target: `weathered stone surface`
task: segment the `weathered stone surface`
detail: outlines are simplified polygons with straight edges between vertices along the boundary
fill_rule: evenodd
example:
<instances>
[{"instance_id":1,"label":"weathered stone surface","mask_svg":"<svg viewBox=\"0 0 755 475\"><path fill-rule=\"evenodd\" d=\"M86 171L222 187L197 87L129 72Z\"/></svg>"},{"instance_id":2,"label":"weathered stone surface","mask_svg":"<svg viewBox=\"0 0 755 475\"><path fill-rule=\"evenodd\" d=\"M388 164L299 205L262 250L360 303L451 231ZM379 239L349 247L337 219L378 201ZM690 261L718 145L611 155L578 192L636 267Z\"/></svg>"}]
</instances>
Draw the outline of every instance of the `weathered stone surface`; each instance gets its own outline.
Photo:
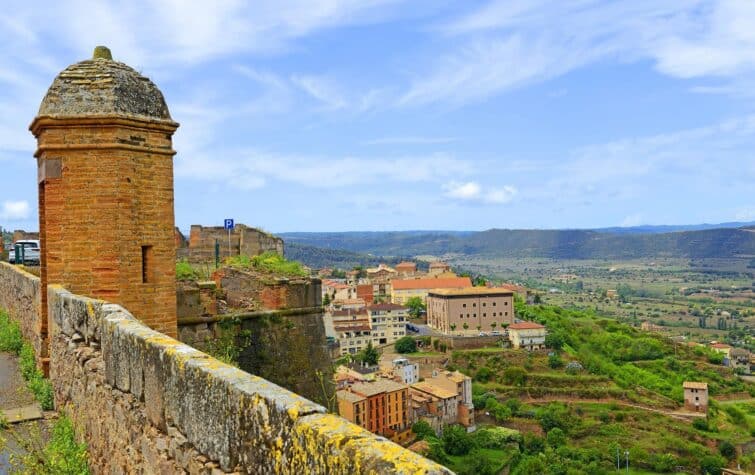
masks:
<instances>
[{"instance_id":1,"label":"weathered stone surface","mask_svg":"<svg viewBox=\"0 0 755 475\"><path fill-rule=\"evenodd\" d=\"M58 287L50 286L48 300L52 321L50 370L58 408L66 410L81 429L89 445L90 462L95 473L341 473L451 473L442 467L326 412L323 407L263 379L222 363L195 349L148 328L119 306L100 303L95 309L93 300L74 295ZM73 342L73 334L86 334L86 327L97 326L101 340ZM93 342L101 344L99 349L92 347Z\"/></svg>"},{"instance_id":2,"label":"weathered stone surface","mask_svg":"<svg viewBox=\"0 0 755 475\"><path fill-rule=\"evenodd\" d=\"M26 272L21 269L6 262L0 262L0 307L6 310L15 321L19 322L24 338L31 343L37 356L46 356L46 349L40 331L41 327L40 310L40 278Z\"/></svg>"}]
</instances>

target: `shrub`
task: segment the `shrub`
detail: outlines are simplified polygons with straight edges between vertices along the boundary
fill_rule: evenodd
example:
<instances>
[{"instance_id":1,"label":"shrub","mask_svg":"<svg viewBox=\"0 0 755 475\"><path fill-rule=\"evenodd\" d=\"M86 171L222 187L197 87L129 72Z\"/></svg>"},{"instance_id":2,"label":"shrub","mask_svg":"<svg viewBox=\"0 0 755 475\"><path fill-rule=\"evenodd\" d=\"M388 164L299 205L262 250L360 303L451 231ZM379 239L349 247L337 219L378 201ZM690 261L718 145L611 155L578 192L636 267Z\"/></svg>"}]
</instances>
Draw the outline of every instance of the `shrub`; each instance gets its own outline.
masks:
<instances>
[{"instance_id":1,"label":"shrub","mask_svg":"<svg viewBox=\"0 0 755 475\"><path fill-rule=\"evenodd\" d=\"M565 372L570 375L575 375L582 371L584 368L579 362L573 361L571 362L570 362L566 365Z\"/></svg>"},{"instance_id":2,"label":"shrub","mask_svg":"<svg viewBox=\"0 0 755 475\"><path fill-rule=\"evenodd\" d=\"M180 281L194 281L199 279L200 274L186 259L182 259L176 263L176 279Z\"/></svg>"},{"instance_id":3,"label":"shrub","mask_svg":"<svg viewBox=\"0 0 755 475\"><path fill-rule=\"evenodd\" d=\"M262 254L252 257L244 255L233 256L226 259L226 264L232 267L244 269L252 269L271 274L294 277L303 277L309 275L300 262L290 261L274 251L269 251Z\"/></svg>"},{"instance_id":4,"label":"shrub","mask_svg":"<svg viewBox=\"0 0 755 475\"><path fill-rule=\"evenodd\" d=\"M703 431L708 431L709 429L708 422L706 418L697 418L693 420L692 425L695 429Z\"/></svg>"},{"instance_id":5,"label":"shrub","mask_svg":"<svg viewBox=\"0 0 755 475\"><path fill-rule=\"evenodd\" d=\"M429 423L423 420L420 420L412 425L412 432L416 435L418 439L425 439L431 436L435 436L434 430L432 428Z\"/></svg>"},{"instance_id":6,"label":"shrub","mask_svg":"<svg viewBox=\"0 0 755 475\"><path fill-rule=\"evenodd\" d=\"M744 413L739 408L730 405L725 407L724 410L727 414L733 423L738 425L742 425L746 424L746 417Z\"/></svg>"},{"instance_id":7,"label":"shrub","mask_svg":"<svg viewBox=\"0 0 755 475\"><path fill-rule=\"evenodd\" d=\"M556 448L561 446L566 443L566 436L561 428L555 427L548 432L546 438L547 444L552 447Z\"/></svg>"},{"instance_id":8,"label":"shrub","mask_svg":"<svg viewBox=\"0 0 755 475\"><path fill-rule=\"evenodd\" d=\"M474 444L472 439L463 426L455 424L453 425L449 425L444 428L442 438L444 451L450 455L466 455L472 448Z\"/></svg>"},{"instance_id":9,"label":"shrub","mask_svg":"<svg viewBox=\"0 0 755 475\"><path fill-rule=\"evenodd\" d=\"M549 367L553 369L557 369L562 367L563 366L563 362L560 356L556 353L553 353L549 355L548 360Z\"/></svg>"},{"instance_id":10,"label":"shrub","mask_svg":"<svg viewBox=\"0 0 755 475\"><path fill-rule=\"evenodd\" d=\"M476 445L482 448L497 449L501 449L505 447L505 445L511 442L517 442L521 441L521 434L516 430L503 427L489 427L485 428L482 428L473 433L472 437Z\"/></svg>"},{"instance_id":11,"label":"shrub","mask_svg":"<svg viewBox=\"0 0 755 475\"><path fill-rule=\"evenodd\" d=\"M526 382L527 372L524 368L516 366L512 366L507 368L504 372L503 378L506 383L521 386Z\"/></svg>"},{"instance_id":12,"label":"shrub","mask_svg":"<svg viewBox=\"0 0 755 475\"><path fill-rule=\"evenodd\" d=\"M672 454L668 453L666 454L655 455L651 457L651 463L653 470L657 472L664 473L673 472L678 464L676 457Z\"/></svg>"},{"instance_id":13,"label":"shrub","mask_svg":"<svg viewBox=\"0 0 755 475\"><path fill-rule=\"evenodd\" d=\"M412 353L417 351L417 347L416 342L411 336L406 336L399 339L394 343L394 347L397 353Z\"/></svg>"},{"instance_id":14,"label":"shrub","mask_svg":"<svg viewBox=\"0 0 755 475\"><path fill-rule=\"evenodd\" d=\"M730 460L734 459L736 455L736 451L735 447L731 442L727 441L723 441L719 443L718 449L720 454Z\"/></svg>"},{"instance_id":15,"label":"shrub","mask_svg":"<svg viewBox=\"0 0 755 475\"><path fill-rule=\"evenodd\" d=\"M491 371L488 367L482 366L477 372L475 376L476 381L485 382L489 381L489 380L491 376Z\"/></svg>"},{"instance_id":16,"label":"shrub","mask_svg":"<svg viewBox=\"0 0 755 475\"><path fill-rule=\"evenodd\" d=\"M714 475L720 475L722 467L726 466L726 462L724 458L718 455L708 455L703 457L700 463L701 474Z\"/></svg>"}]
</instances>

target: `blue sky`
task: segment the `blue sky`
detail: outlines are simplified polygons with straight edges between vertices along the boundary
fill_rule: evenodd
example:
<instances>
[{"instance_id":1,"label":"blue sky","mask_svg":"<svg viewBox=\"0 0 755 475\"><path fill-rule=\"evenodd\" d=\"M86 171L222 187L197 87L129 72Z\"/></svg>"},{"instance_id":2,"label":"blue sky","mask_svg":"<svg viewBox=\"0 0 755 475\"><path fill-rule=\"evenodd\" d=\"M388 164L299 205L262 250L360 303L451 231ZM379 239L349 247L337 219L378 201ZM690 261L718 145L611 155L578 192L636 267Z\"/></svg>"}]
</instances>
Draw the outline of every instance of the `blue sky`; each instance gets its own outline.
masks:
<instances>
[{"instance_id":1,"label":"blue sky","mask_svg":"<svg viewBox=\"0 0 755 475\"><path fill-rule=\"evenodd\" d=\"M182 124L175 136L176 223L184 230L192 223L219 225L225 217L276 232L286 231L601 227L618 225L669 224L755 220L755 2L748 0L507 1L341 0L183 2L176 0L11 2L0 15L0 226L37 229L34 141L27 129L52 78L67 65L90 57L95 44L109 45L115 57L150 77L164 92L173 118Z\"/></svg>"}]
</instances>

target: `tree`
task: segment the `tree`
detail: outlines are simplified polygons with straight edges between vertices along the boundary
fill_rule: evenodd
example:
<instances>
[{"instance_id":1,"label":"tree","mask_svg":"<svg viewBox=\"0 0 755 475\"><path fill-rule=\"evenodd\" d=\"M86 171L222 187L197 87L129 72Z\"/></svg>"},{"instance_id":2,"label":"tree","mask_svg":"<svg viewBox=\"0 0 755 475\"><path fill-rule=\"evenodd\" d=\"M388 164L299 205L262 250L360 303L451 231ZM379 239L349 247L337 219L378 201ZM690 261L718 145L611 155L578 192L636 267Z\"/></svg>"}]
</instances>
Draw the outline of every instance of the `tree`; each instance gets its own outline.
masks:
<instances>
[{"instance_id":1,"label":"tree","mask_svg":"<svg viewBox=\"0 0 755 475\"><path fill-rule=\"evenodd\" d=\"M726 462L723 457L716 455L709 455L702 458L700 467L702 474L711 475L720 475L722 467L726 466Z\"/></svg>"},{"instance_id":2,"label":"tree","mask_svg":"<svg viewBox=\"0 0 755 475\"><path fill-rule=\"evenodd\" d=\"M326 293L323 298L322 303L324 306L328 306L331 302L331 300L329 294Z\"/></svg>"},{"instance_id":3,"label":"tree","mask_svg":"<svg viewBox=\"0 0 755 475\"><path fill-rule=\"evenodd\" d=\"M521 367L516 366L512 366L505 369L503 377L505 382L519 386L523 386L526 380L527 373L525 369Z\"/></svg>"},{"instance_id":4,"label":"tree","mask_svg":"<svg viewBox=\"0 0 755 475\"><path fill-rule=\"evenodd\" d=\"M736 451L735 447L731 442L727 441L722 441L719 445L719 453L723 456L730 460L734 459L736 455Z\"/></svg>"},{"instance_id":5,"label":"tree","mask_svg":"<svg viewBox=\"0 0 755 475\"><path fill-rule=\"evenodd\" d=\"M399 339L394 343L394 347L397 353L412 353L417 351L417 347L416 342L411 336L406 336Z\"/></svg>"},{"instance_id":6,"label":"tree","mask_svg":"<svg viewBox=\"0 0 755 475\"><path fill-rule=\"evenodd\" d=\"M456 324L450 324L450 328L452 332L455 331L455 330L457 326Z\"/></svg>"},{"instance_id":7,"label":"tree","mask_svg":"<svg viewBox=\"0 0 755 475\"><path fill-rule=\"evenodd\" d=\"M488 367L484 366L477 371L477 372L475 376L475 379L481 382L488 382L491 376L491 371Z\"/></svg>"},{"instance_id":8,"label":"tree","mask_svg":"<svg viewBox=\"0 0 755 475\"><path fill-rule=\"evenodd\" d=\"M467 330L469 327L468 323L466 322L462 324L464 325L463 326L464 330Z\"/></svg>"},{"instance_id":9,"label":"tree","mask_svg":"<svg viewBox=\"0 0 755 475\"><path fill-rule=\"evenodd\" d=\"M546 438L547 444L552 447L556 448L561 446L566 443L566 436L562 429L555 427L548 432Z\"/></svg>"},{"instance_id":10,"label":"tree","mask_svg":"<svg viewBox=\"0 0 755 475\"><path fill-rule=\"evenodd\" d=\"M559 331L551 331L546 334L545 341L545 345L549 348L556 350L561 350L565 343L563 334Z\"/></svg>"},{"instance_id":11,"label":"tree","mask_svg":"<svg viewBox=\"0 0 755 475\"><path fill-rule=\"evenodd\" d=\"M548 363L551 368L556 369L557 369L563 366L563 362L559 355L559 354L554 352L549 355L548 359Z\"/></svg>"},{"instance_id":12,"label":"tree","mask_svg":"<svg viewBox=\"0 0 755 475\"><path fill-rule=\"evenodd\" d=\"M493 322L490 324L493 331L495 331L495 329L497 325L497 323L495 322Z\"/></svg>"},{"instance_id":13,"label":"tree","mask_svg":"<svg viewBox=\"0 0 755 475\"><path fill-rule=\"evenodd\" d=\"M409 314L414 318L418 318L426 309L426 304L422 301L421 297L414 296L410 298L406 301L406 305L409 309Z\"/></svg>"},{"instance_id":14,"label":"tree","mask_svg":"<svg viewBox=\"0 0 755 475\"><path fill-rule=\"evenodd\" d=\"M450 455L467 455L473 446L473 441L467 432L465 428L460 425L455 424L453 425L449 425L444 428L442 438L444 450Z\"/></svg>"},{"instance_id":15,"label":"tree","mask_svg":"<svg viewBox=\"0 0 755 475\"><path fill-rule=\"evenodd\" d=\"M539 294L535 294L533 301L536 304L541 304L542 302L542 298L540 294L538 293Z\"/></svg>"},{"instance_id":16,"label":"tree","mask_svg":"<svg viewBox=\"0 0 755 475\"><path fill-rule=\"evenodd\" d=\"M424 420L420 420L412 425L412 431L420 440L425 439L430 436L434 436L435 435L434 431L428 422Z\"/></svg>"},{"instance_id":17,"label":"tree","mask_svg":"<svg viewBox=\"0 0 755 475\"><path fill-rule=\"evenodd\" d=\"M371 366L377 365L379 360L380 354L378 350L374 348L371 341L370 341L365 349L361 353L360 360Z\"/></svg>"}]
</instances>

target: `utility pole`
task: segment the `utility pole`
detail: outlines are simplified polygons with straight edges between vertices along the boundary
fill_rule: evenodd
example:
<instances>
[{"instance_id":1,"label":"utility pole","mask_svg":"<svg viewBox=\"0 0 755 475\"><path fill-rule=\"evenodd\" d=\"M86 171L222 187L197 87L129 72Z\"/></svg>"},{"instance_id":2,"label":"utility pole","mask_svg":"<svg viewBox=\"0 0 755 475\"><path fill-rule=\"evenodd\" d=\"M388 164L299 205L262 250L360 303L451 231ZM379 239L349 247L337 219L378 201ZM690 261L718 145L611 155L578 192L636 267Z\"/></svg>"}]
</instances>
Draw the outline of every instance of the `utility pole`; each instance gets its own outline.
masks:
<instances>
[{"instance_id":1,"label":"utility pole","mask_svg":"<svg viewBox=\"0 0 755 475\"><path fill-rule=\"evenodd\" d=\"M625 451L626 463L626 473L629 474L629 450Z\"/></svg>"},{"instance_id":2,"label":"utility pole","mask_svg":"<svg viewBox=\"0 0 755 475\"><path fill-rule=\"evenodd\" d=\"M616 448L616 453L617 469L617 473L620 472L620 449L618 445Z\"/></svg>"}]
</instances>

